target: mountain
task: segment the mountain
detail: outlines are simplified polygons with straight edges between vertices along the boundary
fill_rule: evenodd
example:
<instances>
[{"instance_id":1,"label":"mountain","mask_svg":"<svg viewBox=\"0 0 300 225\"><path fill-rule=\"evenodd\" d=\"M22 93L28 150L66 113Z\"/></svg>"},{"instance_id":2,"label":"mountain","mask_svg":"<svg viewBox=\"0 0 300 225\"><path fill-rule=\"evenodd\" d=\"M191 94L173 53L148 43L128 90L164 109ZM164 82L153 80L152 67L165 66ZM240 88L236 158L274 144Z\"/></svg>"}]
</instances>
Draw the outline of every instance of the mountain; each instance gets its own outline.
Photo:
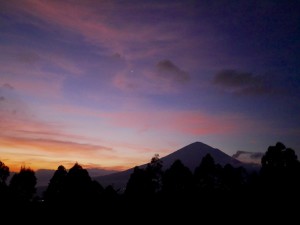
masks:
<instances>
[{"instance_id":1,"label":"mountain","mask_svg":"<svg viewBox=\"0 0 300 225\"><path fill-rule=\"evenodd\" d=\"M180 149L160 159L163 161L163 165L165 169L169 168L173 163L175 160L180 159L182 163L188 167L193 173L195 169L201 162L202 158L208 154L209 154L214 158L215 162L223 166L227 164L231 164L231 165L236 167L241 166L241 162L237 160L226 154L220 150L200 142L195 142Z\"/></svg>"},{"instance_id":2,"label":"mountain","mask_svg":"<svg viewBox=\"0 0 300 225\"><path fill-rule=\"evenodd\" d=\"M163 165L163 170L167 169L172 165L175 160L179 159L185 165L193 172L197 166L201 163L202 158L209 153L213 157L215 162L223 166L227 164L230 164L235 167L244 166L244 164L221 151L221 150L217 149L200 142L195 142L180 149L166 156L161 158ZM122 192L125 189L127 182L130 176L133 171L133 168L120 172L114 173L109 175L96 177L94 179L96 180L104 186L113 185L117 189L121 189ZM146 164L139 166L142 168L146 166Z\"/></svg>"}]
</instances>

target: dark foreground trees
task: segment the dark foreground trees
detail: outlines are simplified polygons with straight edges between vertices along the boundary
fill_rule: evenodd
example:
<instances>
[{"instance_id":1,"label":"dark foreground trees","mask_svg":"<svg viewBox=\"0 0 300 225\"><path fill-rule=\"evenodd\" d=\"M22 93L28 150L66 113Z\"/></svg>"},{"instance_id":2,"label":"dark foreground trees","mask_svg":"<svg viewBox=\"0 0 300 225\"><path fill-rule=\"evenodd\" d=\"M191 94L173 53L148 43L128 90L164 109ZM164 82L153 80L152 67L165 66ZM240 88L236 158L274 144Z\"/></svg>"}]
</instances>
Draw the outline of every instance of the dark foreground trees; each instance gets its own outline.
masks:
<instances>
[{"instance_id":1,"label":"dark foreground trees","mask_svg":"<svg viewBox=\"0 0 300 225\"><path fill-rule=\"evenodd\" d=\"M0 163L0 186L2 186L6 185L6 181L10 174L9 167L7 167L1 160Z\"/></svg>"},{"instance_id":2,"label":"dark foreground trees","mask_svg":"<svg viewBox=\"0 0 300 225\"><path fill-rule=\"evenodd\" d=\"M159 160L159 155L155 155L147 165L145 169L139 168L140 167L135 167L133 172L130 177L126 187L125 195L129 196L131 198L135 198L150 197L157 193L161 189L162 171L162 163L160 159Z\"/></svg>"},{"instance_id":3,"label":"dark foreground trees","mask_svg":"<svg viewBox=\"0 0 300 225\"><path fill-rule=\"evenodd\" d=\"M62 199L65 191L66 180L67 172L66 168L64 166L60 165L55 172L53 176L50 180L49 184L44 194L45 201L54 202L58 201Z\"/></svg>"},{"instance_id":4,"label":"dark foreground trees","mask_svg":"<svg viewBox=\"0 0 300 225\"><path fill-rule=\"evenodd\" d=\"M163 170L163 165L157 154L145 167L136 167L131 175L124 193L118 192L112 186L104 187L90 177L87 170L77 163L68 170L63 166L58 167L50 181L44 196L44 201L35 201L33 197L35 191L36 179L33 170L23 168L12 177L10 184L6 185L9 169L4 163L0 163L0 182L1 188L0 199L3 203L4 196L15 203L26 202L36 210L49 218L53 215L60 215L67 218L85 217L90 218L95 215L107 216L113 212L116 218L135 220L136 215L153 218L153 215L160 215L164 213L170 218L177 218L188 215L197 215L203 218L211 214L220 215L224 212L239 214L245 217L250 216L245 212L252 212L252 214L271 217L273 215L288 215L292 210L290 202L299 202L300 178L300 165L294 150L287 148L280 142L274 146L270 146L263 157L261 169L252 174L241 168L236 168L231 165L222 166L216 163L211 155L206 155L194 172L189 170L180 160L176 160L170 167ZM272 215L265 213L266 209L272 211ZM210 219L218 218L213 215ZM72 210L71 214L65 210ZM170 213L166 213L166 208Z\"/></svg>"},{"instance_id":5,"label":"dark foreground trees","mask_svg":"<svg viewBox=\"0 0 300 225\"><path fill-rule=\"evenodd\" d=\"M35 195L36 190L35 185L36 187L37 179L35 175L35 172L29 168L22 167L19 173L14 174L10 182L9 186L12 196L15 201L27 202L32 200L34 193Z\"/></svg>"},{"instance_id":6,"label":"dark foreground trees","mask_svg":"<svg viewBox=\"0 0 300 225\"><path fill-rule=\"evenodd\" d=\"M174 196L174 195L178 195L180 196L188 194L192 191L193 179L193 175L189 168L184 165L183 164L180 160L176 160L171 166L170 168L166 170L163 176L163 179L162 192L166 194Z\"/></svg>"},{"instance_id":7,"label":"dark foreground trees","mask_svg":"<svg viewBox=\"0 0 300 225\"><path fill-rule=\"evenodd\" d=\"M265 154L262 158L261 162L262 166L260 171L262 188L266 194L280 196L284 198L289 195L295 196L300 194L298 194L300 187L300 163L298 160L294 150L290 148L286 148L284 144L279 142L274 146L270 146Z\"/></svg>"},{"instance_id":8,"label":"dark foreground trees","mask_svg":"<svg viewBox=\"0 0 300 225\"><path fill-rule=\"evenodd\" d=\"M47 189L44 194L45 200L48 203L52 205L65 204L76 207L76 204L83 204L95 202L100 201L105 190L97 181L93 181L89 175L87 170L77 163L75 163L74 166L67 171L63 165L59 166L51 179Z\"/></svg>"},{"instance_id":9,"label":"dark foreground trees","mask_svg":"<svg viewBox=\"0 0 300 225\"><path fill-rule=\"evenodd\" d=\"M7 167L1 160L0 163L0 201L6 202L8 199L8 193L9 195L8 188L6 182L7 178L8 178L10 173L9 171L9 167Z\"/></svg>"}]
</instances>

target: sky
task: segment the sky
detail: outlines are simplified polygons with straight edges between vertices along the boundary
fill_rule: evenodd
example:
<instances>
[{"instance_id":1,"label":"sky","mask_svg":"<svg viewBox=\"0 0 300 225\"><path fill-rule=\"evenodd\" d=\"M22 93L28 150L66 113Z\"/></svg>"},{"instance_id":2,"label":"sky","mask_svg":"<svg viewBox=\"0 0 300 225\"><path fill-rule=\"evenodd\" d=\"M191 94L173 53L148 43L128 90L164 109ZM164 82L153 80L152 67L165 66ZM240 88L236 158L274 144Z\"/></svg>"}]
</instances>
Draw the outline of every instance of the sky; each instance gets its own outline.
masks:
<instances>
[{"instance_id":1,"label":"sky","mask_svg":"<svg viewBox=\"0 0 300 225\"><path fill-rule=\"evenodd\" d=\"M62 164L68 168L76 162L88 168L99 168L121 170L148 162L155 153L164 156L195 141L201 141L232 156L238 151L265 152L269 146L279 141L292 148L300 155L300 4L298 0L282 1L152 1L134 0L130 1L70 0L14 0L8 1L0 0L0 158L13 172L24 166L34 169L55 169Z\"/></svg>"}]
</instances>

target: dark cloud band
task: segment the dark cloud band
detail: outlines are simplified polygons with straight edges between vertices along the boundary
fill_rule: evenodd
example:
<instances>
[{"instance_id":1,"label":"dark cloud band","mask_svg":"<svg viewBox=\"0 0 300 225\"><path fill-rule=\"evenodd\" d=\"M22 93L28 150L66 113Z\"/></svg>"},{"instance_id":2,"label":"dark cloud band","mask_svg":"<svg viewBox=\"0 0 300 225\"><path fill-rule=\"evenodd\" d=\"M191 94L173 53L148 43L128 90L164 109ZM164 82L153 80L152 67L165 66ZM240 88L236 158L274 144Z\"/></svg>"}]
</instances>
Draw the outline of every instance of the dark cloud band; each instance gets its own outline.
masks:
<instances>
[{"instance_id":1,"label":"dark cloud band","mask_svg":"<svg viewBox=\"0 0 300 225\"><path fill-rule=\"evenodd\" d=\"M232 93L238 95L258 95L273 94L279 90L275 88L273 83L269 80L268 80L266 76L257 76L252 74L252 73L234 70L222 70L215 74L213 80L213 84L220 88L224 91Z\"/></svg>"},{"instance_id":2,"label":"dark cloud band","mask_svg":"<svg viewBox=\"0 0 300 225\"><path fill-rule=\"evenodd\" d=\"M165 79L179 83L183 83L187 82L190 78L189 73L183 70L174 64L172 61L168 60L161 60L163 61L159 61L156 66L156 70L158 71L158 75L163 78Z\"/></svg>"}]
</instances>

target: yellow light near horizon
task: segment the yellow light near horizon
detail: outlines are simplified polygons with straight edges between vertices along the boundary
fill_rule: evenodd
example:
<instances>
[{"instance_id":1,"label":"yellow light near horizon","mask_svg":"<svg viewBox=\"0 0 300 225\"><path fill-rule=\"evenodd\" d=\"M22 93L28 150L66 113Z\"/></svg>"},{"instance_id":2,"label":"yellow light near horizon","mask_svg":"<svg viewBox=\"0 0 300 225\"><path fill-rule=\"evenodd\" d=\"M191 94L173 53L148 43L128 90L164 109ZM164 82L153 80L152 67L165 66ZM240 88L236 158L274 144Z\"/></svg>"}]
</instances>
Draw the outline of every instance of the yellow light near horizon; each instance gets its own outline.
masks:
<instances>
[{"instance_id":1,"label":"yellow light near horizon","mask_svg":"<svg viewBox=\"0 0 300 225\"><path fill-rule=\"evenodd\" d=\"M9 146L3 147L3 145L0 149L0 160L8 166L11 172L19 172L21 167L31 168L35 171L39 169L48 169L55 170L61 165L65 166L68 170L70 168L77 162L85 168L98 168L110 170L124 170L136 165L136 162L127 162L126 158L124 159L116 157L106 156L93 157L88 154L84 155L85 154L65 154L61 151L59 154L55 154L52 152L46 152L40 149L36 148L21 148Z\"/></svg>"}]
</instances>

